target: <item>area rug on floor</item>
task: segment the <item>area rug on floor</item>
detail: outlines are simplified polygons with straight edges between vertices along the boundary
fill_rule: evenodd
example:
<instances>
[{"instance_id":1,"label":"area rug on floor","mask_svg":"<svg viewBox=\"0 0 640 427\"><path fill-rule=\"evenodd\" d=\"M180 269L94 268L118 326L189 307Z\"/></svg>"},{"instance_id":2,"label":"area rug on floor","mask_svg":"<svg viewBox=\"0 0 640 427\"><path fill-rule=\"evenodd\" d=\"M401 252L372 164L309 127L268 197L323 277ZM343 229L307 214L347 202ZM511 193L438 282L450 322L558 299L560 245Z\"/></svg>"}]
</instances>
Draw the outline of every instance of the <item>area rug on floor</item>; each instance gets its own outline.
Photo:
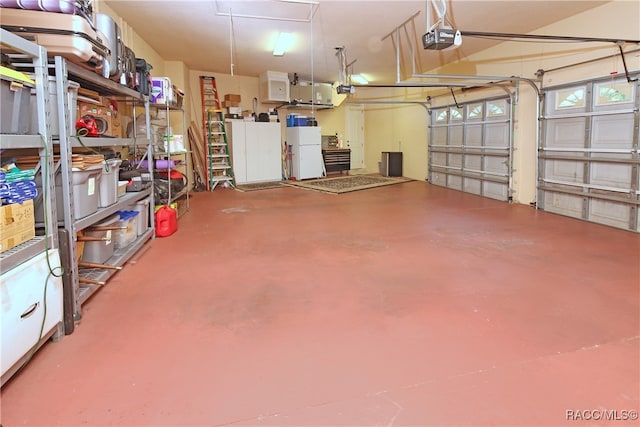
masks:
<instances>
[{"instance_id":1,"label":"area rug on floor","mask_svg":"<svg viewBox=\"0 0 640 427\"><path fill-rule=\"evenodd\" d=\"M389 177L366 175L357 175L353 176L349 176L330 178L325 178L302 181L287 181L282 184L286 185L336 194L368 189L395 184L412 181L412 179L401 177Z\"/></svg>"},{"instance_id":2,"label":"area rug on floor","mask_svg":"<svg viewBox=\"0 0 640 427\"><path fill-rule=\"evenodd\" d=\"M240 184L236 185L235 189L242 192L249 191L260 190L278 188L282 188L282 181L276 181L274 182L264 182L258 183Z\"/></svg>"}]
</instances>

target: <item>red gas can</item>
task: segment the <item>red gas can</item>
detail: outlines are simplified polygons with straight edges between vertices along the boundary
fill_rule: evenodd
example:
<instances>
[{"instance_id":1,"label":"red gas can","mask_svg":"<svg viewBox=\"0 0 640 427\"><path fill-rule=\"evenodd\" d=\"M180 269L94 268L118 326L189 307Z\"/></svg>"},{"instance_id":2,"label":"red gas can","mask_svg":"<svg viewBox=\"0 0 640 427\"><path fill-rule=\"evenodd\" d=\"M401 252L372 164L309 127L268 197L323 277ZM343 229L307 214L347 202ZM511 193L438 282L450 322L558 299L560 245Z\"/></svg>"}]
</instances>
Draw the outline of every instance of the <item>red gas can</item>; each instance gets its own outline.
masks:
<instances>
[{"instance_id":1,"label":"red gas can","mask_svg":"<svg viewBox=\"0 0 640 427\"><path fill-rule=\"evenodd\" d=\"M158 237L166 237L172 235L176 231L178 227L177 214L176 210L169 206L164 206L155 211L155 227L156 225L155 235Z\"/></svg>"}]
</instances>

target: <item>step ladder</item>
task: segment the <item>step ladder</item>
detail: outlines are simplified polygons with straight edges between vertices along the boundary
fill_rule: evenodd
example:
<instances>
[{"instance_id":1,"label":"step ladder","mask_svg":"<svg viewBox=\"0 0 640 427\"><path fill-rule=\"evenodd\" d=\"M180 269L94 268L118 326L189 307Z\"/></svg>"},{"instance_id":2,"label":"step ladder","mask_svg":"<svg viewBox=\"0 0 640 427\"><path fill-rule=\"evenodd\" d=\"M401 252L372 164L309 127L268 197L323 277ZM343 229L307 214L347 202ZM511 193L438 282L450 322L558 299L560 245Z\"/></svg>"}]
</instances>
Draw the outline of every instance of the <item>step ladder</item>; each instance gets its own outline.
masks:
<instances>
[{"instance_id":1,"label":"step ladder","mask_svg":"<svg viewBox=\"0 0 640 427\"><path fill-rule=\"evenodd\" d=\"M207 161L207 189L212 192L217 186L235 188L235 184L229 151L223 112L221 106L216 85L215 78L210 76L200 76L202 100L203 122L203 128L204 140L206 145Z\"/></svg>"}]
</instances>

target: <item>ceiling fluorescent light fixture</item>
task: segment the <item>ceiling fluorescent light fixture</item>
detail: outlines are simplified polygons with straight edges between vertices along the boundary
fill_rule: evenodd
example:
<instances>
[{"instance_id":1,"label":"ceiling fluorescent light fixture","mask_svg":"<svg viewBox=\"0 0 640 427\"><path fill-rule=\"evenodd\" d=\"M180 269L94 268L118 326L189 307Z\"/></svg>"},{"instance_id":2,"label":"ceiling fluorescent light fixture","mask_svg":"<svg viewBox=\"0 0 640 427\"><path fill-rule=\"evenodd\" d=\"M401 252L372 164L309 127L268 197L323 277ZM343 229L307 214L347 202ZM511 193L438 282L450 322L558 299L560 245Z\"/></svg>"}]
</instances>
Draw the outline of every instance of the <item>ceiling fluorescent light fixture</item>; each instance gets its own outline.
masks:
<instances>
[{"instance_id":1,"label":"ceiling fluorescent light fixture","mask_svg":"<svg viewBox=\"0 0 640 427\"><path fill-rule=\"evenodd\" d=\"M361 74L353 74L351 77L351 81L356 84L362 85L366 85L368 84L368 80Z\"/></svg>"},{"instance_id":2,"label":"ceiling fluorescent light fixture","mask_svg":"<svg viewBox=\"0 0 640 427\"><path fill-rule=\"evenodd\" d=\"M290 49L293 43L293 34L281 32L279 35L274 48L273 53L274 56L283 56L286 51Z\"/></svg>"}]
</instances>

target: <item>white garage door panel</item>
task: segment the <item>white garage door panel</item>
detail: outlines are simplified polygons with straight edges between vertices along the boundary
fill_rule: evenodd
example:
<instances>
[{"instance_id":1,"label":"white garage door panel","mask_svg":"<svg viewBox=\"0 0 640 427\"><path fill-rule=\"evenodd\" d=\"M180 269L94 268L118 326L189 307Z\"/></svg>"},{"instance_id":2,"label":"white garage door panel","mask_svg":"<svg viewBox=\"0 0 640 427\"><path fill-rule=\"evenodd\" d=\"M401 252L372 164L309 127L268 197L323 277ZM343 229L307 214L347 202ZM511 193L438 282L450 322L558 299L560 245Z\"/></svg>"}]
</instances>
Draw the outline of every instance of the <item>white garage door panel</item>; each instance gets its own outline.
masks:
<instances>
[{"instance_id":1,"label":"white garage door panel","mask_svg":"<svg viewBox=\"0 0 640 427\"><path fill-rule=\"evenodd\" d=\"M617 203L604 200L593 199L590 203L589 214L589 220L602 224L608 225L620 228L628 228L629 224L631 212L627 204Z\"/></svg>"},{"instance_id":2,"label":"white garage door panel","mask_svg":"<svg viewBox=\"0 0 640 427\"><path fill-rule=\"evenodd\" d=\"M506 176L508 173L508 167L505 163L505 158L496 156L486 156L484 159L484 171L490 172Z\"/></svg>"},{"instance_id":3,"label":"white garage door panel","mask_svg":"<svg viewBox=\"0 0 640 427\"><path fill-rule=\"evenodd\" d=\"M509 127L507 123L498 123L494 124L487 124L486 129L487 134L486 139L484 146L489 147L498 147L505 148L509 146Z\"/></svg>"},{"instance_id":4,"label":"white garage door panel","mask_svg":"<svg viewBox=\"0 0 640 427\"><path fill-rule=\"evenodd\" d=\"M640 232L640 165L637 154L640 147L640 133L637 126L640 121L640 98L638 92L640 85L637 72L628 82L626 77L594 79L581 86L547 88L542 90L546 100L542 114L542 132L538 160L538 199L537 204L540 209L606 225Z\"/></svg>"},{"instance_id":5,"label":"white garage door panel","mask_svg":"<svg viewBox=\"0 0 640 427\"><path fill-rule=\"evenodd\" d=\"M583 201L582 197L547 191L543 194L545 198L544 202L545 210L551 212L573 217L578 218L582 218L582 211Z\"/></svg>"},{"instance_id":6,"label":"white garage door panel","mask_svg":"<svg viewBox=\"0 0 640 427\"><path fill-rule=\"evenodd\" d=\"M482 157L478 155L471 155L467 154L464 158L465 166L464 164L465 169L477 170L481 170L482 164Z\"/></svg>"},{"instance_id":7,"label":"white garage door panel","mask_svg":"<svg viewBox=\"0 0 640 427\"><path fill-rule=\"evenodd\" d=\"M586 120L583 118L575 118L571 119L565 119L564 121L554 120L547 122L547 132L545 140L545 147L552 148L584 148L585 144L585 134Z\"/></svg>"},{"instance_id":8,"label":"white garage door panel","mask_svg":"<svg viewBox=\"0 0 640 427\"><path fill-rule=\"evenodd\" d=\"M474 194L481 195L482 187L482 181L478 179L466 178L464 180L464 187L465 191Z\"/></svg>"},{"instance_id":9,"label":"white garage door panel","mask_svg":"<svg viewBox=\"0 0 640 427\"><path fill-rule=\"evenodd\" d=\"M431 174L430 181L433 184L446 187L447 183L447 174L437 173L438 172Z\"/></svg>"},{"instance_id":10,"label":"white garage door panel","mask_svg":"<svg viewBox=\"0 0 640 427\"><path fill-rule=\"evenodd\" d=\"M462 190L462 177L453 175L448 175L447 181L447 185L450 189L451 188L459 190Z\"/></svg>"},{"instance_id":11,"label":"white garage door panel","mask_svg":"<svg viewBox=\"0 0 640 427\"><path fill-rule=\"evenodd\" d=\"M584 168L582 163L572 161L552 160L545 160L545 178L554 181L558 181L572 183L583 183Z\"/></svg>"},{"instance_id":12,"label":"white garage door panel","mask_svg":"<svg viewBox=\"0 0 640 427\"><path fill-rule=\"evenodd\" d=\"M593 118L593 130L592 147L597 148L602 148L621 149L626 148L631 149L633 145L634 119L633 114L625 114L627 115L596 117Z\"/></svg>"},{"instance_id":13,"label":"white garage door panel","mask_svg":"<svg viewBox=\"0 0 640 427\"><path fill-rule=\"evenodd\" d=\"M486 180L483 184L483 196L499 200L504 200L508 197L507 190L508 187L504 184L491 182Z\"/></svg>"},{"instance_id":14,"label":"white garage door panel","mask_svg":"<svg viewBox=\"0 0 640 427\"><path fill-rule=\"evenodd\" d=\"M466 131L467 131L466 136L466 145L471 146L478 147L482 145L482 125L468 125Z\"/></svg>"},{"instance_id":15,"label":"white garage door panel","mask_svg":"<svg viewBox=\"0 0 640 427\"><path fill-rule=\"evenodd\" d=\"M437 152L432 152L431 156L432 160L432 164L435 166L446 166L447 162L446 161L447 156L445 153Z\"/></svg>"},{"instance_id":16,"label":"white garage door panel","mask_svg":"<svg viewBox=\"0 0 640 427\"><path fill-rule=\"evenodd\" d=\"M463 137L463 127L461 126L454 126L449 129L449 138L448 145L451 145L458 146L462 145Z\"/></svg>"},{"instance_id":17,"label":"white garage door panel","mask_svg":"<svg viewBox=\"0 0 640 427\"><path fill-rule=\"evenodd\" d=\"M631 188L632 169L631 165L594 162L591 165L590 172L591 184L615 188L623 190Z\"/></svg>"},{"instance_id":18,"label":"white garage door panel","mask_svg":"<svg viewBox=\"0 0 640 427\"><path fill-rule=\"evenodd\" d=\"M452 167L461 168L462 168L462 155L460 154L449 154L448 157L448 166Z\"/></svg>"},{"instance_id":19,"label":"white garage door panel","mask_svg":"<svg viewBox=\"0 0 640 427\"><path fill-rule=\"evenodd\" d=\"M440 127L436 128L432 128L432 144L435 145L446 145L447 143L447 139L448 131L446 127Z\"/></svg>"}]
</instances>

